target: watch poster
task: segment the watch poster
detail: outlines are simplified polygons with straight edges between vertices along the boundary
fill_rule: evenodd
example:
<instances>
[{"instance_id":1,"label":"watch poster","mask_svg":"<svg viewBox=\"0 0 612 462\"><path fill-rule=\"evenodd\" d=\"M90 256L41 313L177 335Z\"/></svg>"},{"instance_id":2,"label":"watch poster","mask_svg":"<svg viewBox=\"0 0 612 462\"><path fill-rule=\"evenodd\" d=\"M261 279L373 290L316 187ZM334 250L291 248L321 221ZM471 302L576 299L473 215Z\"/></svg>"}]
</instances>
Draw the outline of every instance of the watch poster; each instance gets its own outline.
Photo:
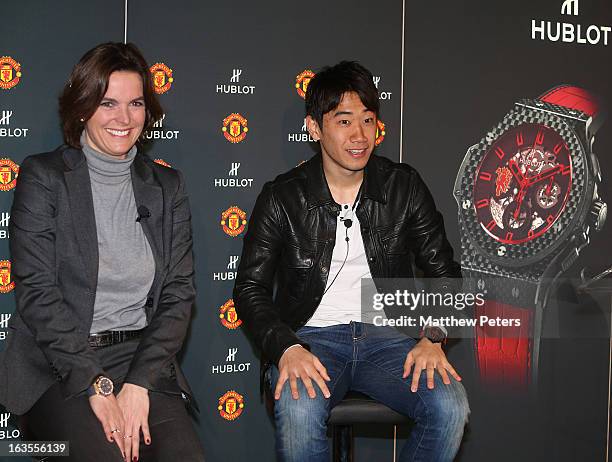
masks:
<instances>
[{"instance_id":1,"label":"watch poster","mask_svg":"<svg viewBox=\"0 0 612 462\"><path fill-rule=\"evenodd\" d=\"M457 460L556 460L607 460L609 405L611 279L604 274L612 265L612 225L604 221L611 190L612 121L608 117L612 103L610 50L612 7L608 2L575 1L507 2L475 1L441 7L415 2L406 4L406 66L404 108L403 161L416 167L430 187L445 220L445 226L463 270L464 281L485 295L486 302L471 313L476 320L484 316L522 323L520 329L500 326L476 329L449 349L450 361L462 372L471 408L470 423Z\"/></svg>"}]
</instances>

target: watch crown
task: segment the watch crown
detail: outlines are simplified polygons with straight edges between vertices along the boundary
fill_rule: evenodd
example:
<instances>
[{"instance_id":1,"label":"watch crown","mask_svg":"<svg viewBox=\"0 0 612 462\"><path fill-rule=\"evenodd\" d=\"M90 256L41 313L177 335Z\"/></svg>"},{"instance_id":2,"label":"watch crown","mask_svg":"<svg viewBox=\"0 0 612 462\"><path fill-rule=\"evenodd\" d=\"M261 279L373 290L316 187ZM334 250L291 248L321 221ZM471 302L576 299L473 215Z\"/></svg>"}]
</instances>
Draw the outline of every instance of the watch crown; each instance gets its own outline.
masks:
<instances>
[{"instance_id":1,"label":"watch crown","mask_svg":"<svg viewBox=\"0 0 612 462\"><path fill-rule=\"evenodd\" d=\"M596 231L599 232L603 227L605 223L607 215L607 204L600 199L596 199L592 204L592 207L590 212L592 221Z\"/></svg>"}]
</instances>

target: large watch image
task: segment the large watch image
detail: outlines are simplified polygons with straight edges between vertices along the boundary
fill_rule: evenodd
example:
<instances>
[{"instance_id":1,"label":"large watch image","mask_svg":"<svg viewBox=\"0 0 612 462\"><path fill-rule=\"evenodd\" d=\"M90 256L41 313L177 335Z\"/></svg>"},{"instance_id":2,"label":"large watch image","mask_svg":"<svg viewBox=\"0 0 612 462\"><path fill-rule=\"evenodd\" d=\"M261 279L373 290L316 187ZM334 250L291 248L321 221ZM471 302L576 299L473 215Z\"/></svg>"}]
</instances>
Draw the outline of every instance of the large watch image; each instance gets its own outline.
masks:
<instances>
[{"instance_id":1,"label":"large watch image","mask_svg":"<svg viewBox=\"0 0 612 462\"><path fill-rule=\"evenodd\" d=\"M458 205L461 240L461 263L465 278L487 295L485 305L477 308L478 314L498 315L509 314L523 321L520 329L477 329L475 345L476 359L481 379L485 382L525 387L536 384L544 311L553 283L571 266L588 243L593 232L600 231L605 222L607 207L599 195L601 176L598 160L593 150L594 135L603 122L603 115L596 98L586 90L570 85L560 85L534 99L519 99L503 119L476 144L468 149L459 170L454 188L454 195Z\"/></svg>"}]
</instances>

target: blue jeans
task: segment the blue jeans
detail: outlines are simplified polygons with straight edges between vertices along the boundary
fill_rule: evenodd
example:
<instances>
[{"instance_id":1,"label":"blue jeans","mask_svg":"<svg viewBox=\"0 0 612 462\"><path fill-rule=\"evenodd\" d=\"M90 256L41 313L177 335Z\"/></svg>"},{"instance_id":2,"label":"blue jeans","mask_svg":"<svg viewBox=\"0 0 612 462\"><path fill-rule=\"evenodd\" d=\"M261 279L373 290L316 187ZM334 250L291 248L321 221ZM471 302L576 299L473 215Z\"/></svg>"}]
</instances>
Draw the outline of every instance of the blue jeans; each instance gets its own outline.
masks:
<instances>
[{"instance_id":1,"label":"blue jeans","mask_svg":"<svg viewBox=\"0 0 612 462\"><path fill-rule=\"evenodd\" d=\"M418 391L414 393L410 391L412 376L402 379L403 367L407 354L416 345L416 340L408 337L393 328L355 322L322 328L304 327L297 332L298 336L310 345L311 351L324 364L331 379L328 385L331 395L329 399L324 398L318 386L313 382L317 394L314 399L309 398L302 382L298 380L299 400L292 399L288 380L284 385L280 399L275 402L276 448L278 460L284 462L329 462L330 456L328 441L326 436L327 422L331 408L340 402L349 389L361 392L414 420L415 424L406 443L399 456L399 461L452 461L459 448L469 410L465 388L451 377L451 384L446 386L436 372L434 390L427 389L425 372L421 374ZM274 389L280 373L275 366L269 370L270 386Z\"/></svg>"}]
</instances>

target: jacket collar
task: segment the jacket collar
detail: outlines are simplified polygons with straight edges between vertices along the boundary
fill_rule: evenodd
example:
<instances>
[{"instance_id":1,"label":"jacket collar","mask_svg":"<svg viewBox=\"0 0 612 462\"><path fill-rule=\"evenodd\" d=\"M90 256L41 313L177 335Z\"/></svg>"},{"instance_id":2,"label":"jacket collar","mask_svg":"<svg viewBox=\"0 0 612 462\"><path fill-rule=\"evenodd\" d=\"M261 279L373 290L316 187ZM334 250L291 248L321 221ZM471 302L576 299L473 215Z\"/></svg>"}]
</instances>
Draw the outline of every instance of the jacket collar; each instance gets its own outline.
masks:
<instances>
[{"instance_id":1,"label":"jacket collar","mask_svg":"<svg viewBox=\"0 0 612 462\"><path fill-rule=\"evenodd\" d=\"M308 161L304 165L307 180L308 208L310 210L316 207L335 204L327 183L323 169L322 154L318 153ZM372 154L364 171L364 180L362 186L362 197L367 198L382 203L386 203L386 193L382 187L383 179L383 166L376 155Z\"/></svg>"}]
</instances>

